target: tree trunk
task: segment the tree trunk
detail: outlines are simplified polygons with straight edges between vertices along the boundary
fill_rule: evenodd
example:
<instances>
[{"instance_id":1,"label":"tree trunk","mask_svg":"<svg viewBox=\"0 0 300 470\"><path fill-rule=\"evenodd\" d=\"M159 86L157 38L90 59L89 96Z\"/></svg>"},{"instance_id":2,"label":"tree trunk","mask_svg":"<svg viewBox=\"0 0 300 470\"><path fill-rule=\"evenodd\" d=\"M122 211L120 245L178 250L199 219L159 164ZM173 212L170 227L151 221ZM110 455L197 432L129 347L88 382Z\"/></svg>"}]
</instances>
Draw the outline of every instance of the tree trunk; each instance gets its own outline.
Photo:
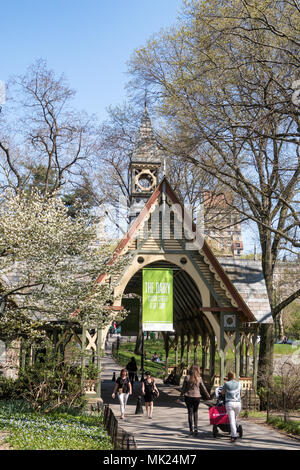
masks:
<instances>
[{"instance_id":1,"label":"tree trunk","mask_svg":"<svg viewBox=\"0 0 300 470\"><path fill-rule=\"evenodd\" d=\"M273 361L274 335L274 331L273 324L262 324L260 327L260 344L259 349L258 372L258 387L265 387L271 382L273 374Z\"/></svg>"},{"instance_id":2,"label":"tree trunk","mask_svg":"<svg viewBox=\"0 0 300 470\"><path fill-rule=\"evenodd\" d=\"M141 355L142 351L142 331L140 327L138 333L136 340L135 348L134 350L134 354L139 355Z\"/></svg>"},{"instance_id":3,"label":"tree trunk","mask_svg":"<svg viewBox=\"0 0 300 470\"><path fill-rule=\"evenodd\" d=\"M266 385L266 382L269 383L273 375L273 366L274 330L273 323L269 324L260 324L260 343L259 348L258 371L258 383L257 381L258 388ZM262 251L262 266L269 300L271 308L271 312L274 305L274 291L273 280L274 264L271 247L271 233L267 230L262 228L260 231L260 235Z\"/></svg>"},{"instance_id":4,"label":"tree trunk","mask_svg":"<svg viewBox=\"0 0 300 470\"><path fill-rule=\"evenodd\" d=\"M280 313L277 318L278 324L278 339L281 340L283 339L284 335L284 329L283 322L282 313ZM276 319L275 320L276 322Z\"/></svg>"}]
</instances>

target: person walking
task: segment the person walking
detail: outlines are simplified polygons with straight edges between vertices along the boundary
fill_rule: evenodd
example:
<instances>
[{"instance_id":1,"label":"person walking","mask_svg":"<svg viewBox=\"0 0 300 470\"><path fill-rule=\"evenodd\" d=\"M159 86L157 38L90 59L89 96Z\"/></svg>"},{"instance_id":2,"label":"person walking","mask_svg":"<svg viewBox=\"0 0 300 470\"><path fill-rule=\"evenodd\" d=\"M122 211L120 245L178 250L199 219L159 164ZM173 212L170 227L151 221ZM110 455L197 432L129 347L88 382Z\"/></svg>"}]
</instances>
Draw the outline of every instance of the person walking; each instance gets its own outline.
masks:
<instances>
[{"instance_id":1,"label":"person walking","mask_svg":"<svg viewBox=\"0 0 300 470\"><path fill-rule=\"evenodd\" d=\"M118 392L118 397L120 404L121 415L120 418L124 420L125 415L125 411L128 398L132 393L132 387L130 381L128 377L128 373L127 369L122 369L120 373L120 375L116 381L116 383L112 394L112 398L116 398L115 397L116 392Z\"/></svg>"},{"instance_id":2,"label":"person walking","mask_svg":"<svg viewBox=\"0 0 300 470\"><path fill-rule=\"evenodd\" d=\"M153 379L149 371L145 371L146 378L143 380L142 385L142 395L144 396L146 411L147 417L152 420L154 397L158 398L159 396L159 392Z\"/></svg>"},{"instance_id":3,"label":"person walking","mask_svg":"<svg viewBox=\"0 0 300 470\"><path fill-rule=\"evenodd\" d=\"M235 442L237 438L237 420L241 410L241 384L235 380L235 373L231 371L228 374L228 379L224 384L222 393L225 397L225 404L230 424L231 434L231 442Z\"/></svg>"},{"instance_id":4,"label":"person walking","mask_svg":"<svg viewBox=\"0 0 300 470\"><path fill-rule=\"evenodd\" d=\"M190 369L188 375L186 376L182 386L180 398L184 398L185 403L187 407L188 413L188 419L190 435L198 436L198 411L201 395L201 391L207 399L210 399L210 396L205 386L201 376L200 369L197 365L193 365Z\"/></svg>"},{"instance_id":5,"label":"person walking","mask_svg":"<svg viewBox=\"0 0 300 470\"><path fill-rule=\"evenodd\" d=\"M134 357L133 356L128 364L127 364L126 368L128 371L129 375L129 379L131 383L132 387L133 388L135 377L137 373L137 366L136 361Z\"/></svg>"}]
</instances>

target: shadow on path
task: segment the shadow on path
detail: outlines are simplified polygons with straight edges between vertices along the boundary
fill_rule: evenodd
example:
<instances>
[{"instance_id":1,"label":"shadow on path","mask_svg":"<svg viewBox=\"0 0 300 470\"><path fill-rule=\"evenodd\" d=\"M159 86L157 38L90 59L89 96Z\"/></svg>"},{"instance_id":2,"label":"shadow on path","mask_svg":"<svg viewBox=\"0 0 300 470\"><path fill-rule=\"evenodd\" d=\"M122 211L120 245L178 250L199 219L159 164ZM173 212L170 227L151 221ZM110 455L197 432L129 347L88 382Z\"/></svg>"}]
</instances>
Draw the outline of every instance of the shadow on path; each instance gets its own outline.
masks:
<instances>
[{"instance_id":1,"label":"shadow on path","mask_svg":"<svg viewBox=\"0 0 300 470\"><path fill-rule=\"evenodd\" d=\"M138 396L141 395L141 382L134 382L133 393L129 398L126 410L125 420L120 420L121 427L134 435L138 449L167 449L228 450L234 449L243 450L270 450L274 449L287 450L300 450L300 442L287 437L268 427L247 421L241 420L244 432L243 438L237 440L234 444L230 443L229 434L220 432L216 439L212 434L212 427L209 422L207 405L201 403L199 409L198 429L199 435L195 437L189 435L188 430L187 412L184 405L175 402L179 395L179 387L164 385L161 379L155 379L160 395L154 403L153 419L148 419L145 414L144 400L142 399L144 414L135 415ZM104 403L109 404L115 415L119 420L120 412L118 399L113 399L111 395L115 384L112 380L113 371L118 378L121 368L113 359L108 352L102 361L103 367L102 375L101 394Z\"/></svg>"}]
</instances>

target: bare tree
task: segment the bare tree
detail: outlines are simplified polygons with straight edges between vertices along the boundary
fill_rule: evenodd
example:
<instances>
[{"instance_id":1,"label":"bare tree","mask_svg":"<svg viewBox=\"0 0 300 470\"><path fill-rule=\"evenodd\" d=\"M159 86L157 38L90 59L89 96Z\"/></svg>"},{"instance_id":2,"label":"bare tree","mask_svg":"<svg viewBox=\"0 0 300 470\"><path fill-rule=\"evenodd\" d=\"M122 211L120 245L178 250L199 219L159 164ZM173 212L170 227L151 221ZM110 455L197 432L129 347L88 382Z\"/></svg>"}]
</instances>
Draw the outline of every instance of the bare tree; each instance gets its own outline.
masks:
<instances>
[{"instance_id":1,"label":"bare tree","mask_svg":"<svg viewBox=\"0 0 300 470\"><path fill-rule=\"evenodd\" d=\"M48 69L47 65L44 60L39 60L29 67L25 74L10 81L9 92L10 98L2 109L0 136L0 158L1 180L2 187L10 187L21 190L33 184L38 173L40 188L45 195L61 189L69 182L80 182L82 172L86 171L95 156L97 138L94 119L83 112L78 112L73 109L72 103L75 93L69 86L64 76L57 77L53 71Z\"/></svg>"},{"instance_id":2,"label":"bare tree","mask_svg":"<svg viewBox=\"0 0 300 470\"><path fill-rule=\"evenodd\" d=\"M233 202L227 201L245 218L255 222L258 230L262 255L262 266L274 319L283 308L300 295L300 289L296 290L278 303L274 303L274 270L283 248L297 252L300 246L299 235L299 202L300 150L299 146L300 112L295 99L293 82L297 77L299 65L299 8L296 2L287 0L275 0L261 4L249 0L222 2L214 0L209 3L198 0L187 1L180 27L160 34L149 41L145 47L136 51L129 66L133 77L131 85L138 93L148 87L148 95L155 101L158 114L165 119L168 132L163 142L171 154L176 154L186 161L190 162L224 184L236 197ZM273 334L272 326L262 325L261 330L261 340L259 367L272 370Z\"/></svg>"}]
</instances>

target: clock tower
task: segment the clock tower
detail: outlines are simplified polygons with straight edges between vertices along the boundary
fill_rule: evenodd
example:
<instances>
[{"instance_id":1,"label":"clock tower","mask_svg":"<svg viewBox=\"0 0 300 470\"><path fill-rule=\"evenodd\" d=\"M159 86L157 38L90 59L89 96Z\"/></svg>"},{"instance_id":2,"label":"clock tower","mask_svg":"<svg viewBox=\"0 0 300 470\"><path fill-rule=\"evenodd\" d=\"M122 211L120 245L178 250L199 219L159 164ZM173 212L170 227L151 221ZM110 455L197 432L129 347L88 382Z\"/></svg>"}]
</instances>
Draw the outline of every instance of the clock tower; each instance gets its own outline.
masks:
<instances>
[{"instance_id":1,"label":"clock tower","mask_svg":"<svg viewBox=\"0 0 300 470\"><path fill-rule=\"evenodd\" d=\"M145 110L142 118L136 143L131 156L130 165L131 182L130 207L130 220L132 221L139 213L157 186L158 184L158 179L159 169L161 165L161 154L156 141L154 135L150 118L148 114L147 106L145 103Z\"/></svg>"}]
</instances>

